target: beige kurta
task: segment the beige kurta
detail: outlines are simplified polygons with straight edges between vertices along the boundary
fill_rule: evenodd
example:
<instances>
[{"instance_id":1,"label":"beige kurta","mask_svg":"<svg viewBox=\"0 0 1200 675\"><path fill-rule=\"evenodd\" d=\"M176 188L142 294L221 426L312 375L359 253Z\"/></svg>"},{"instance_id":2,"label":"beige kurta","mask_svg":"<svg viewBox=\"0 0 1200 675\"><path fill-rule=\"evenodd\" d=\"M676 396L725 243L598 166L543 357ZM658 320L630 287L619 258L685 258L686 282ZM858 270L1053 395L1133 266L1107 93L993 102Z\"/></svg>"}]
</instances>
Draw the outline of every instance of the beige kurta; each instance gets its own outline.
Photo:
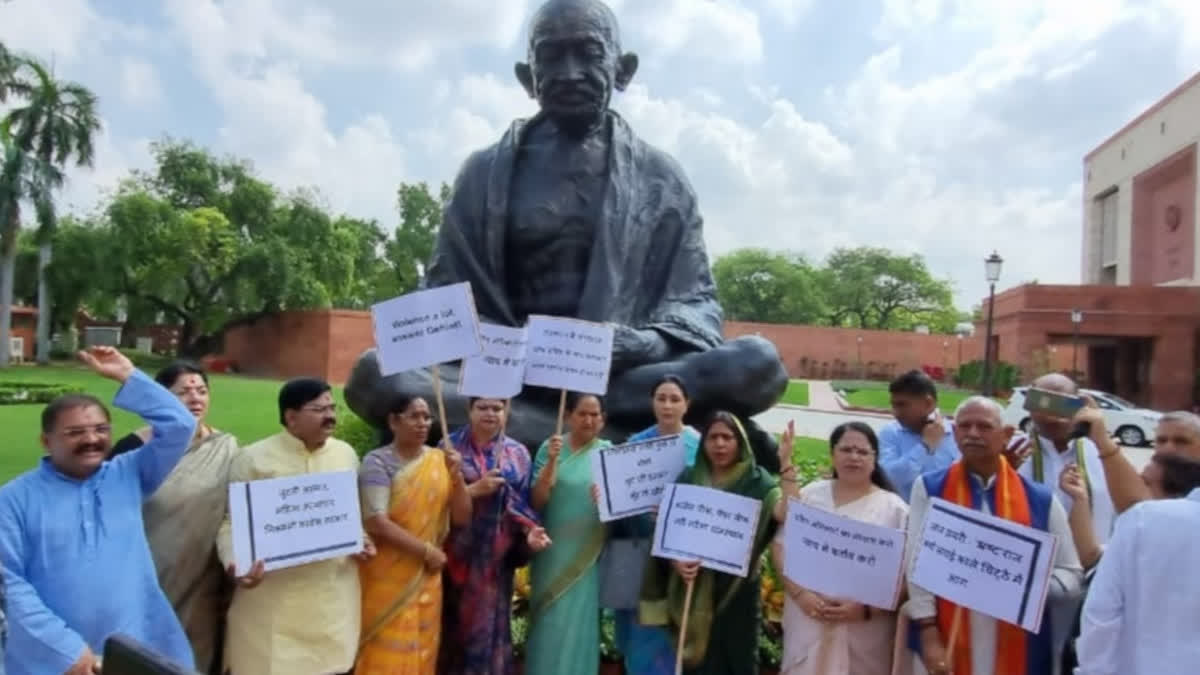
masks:
<instances>
[{"instance_id":1,"label":"beige kurta","mask_svg":"<svg viewBox=\"0 0 1200 675\"><path fill-rule=\"evenodd\" d=\"M808 617L790 596L786 596L783 615L784 649L781 671L787 675L889 675L892 671L893 640L896 626L896 613L874 609L870 621L827 623ZM853 519L899 530L906 529L908 507L898 495L890 491L876 490L852 502L835 507L833 493L833 481L825 480L806 486L801 493L801 499L807 504ZM777 537L782 542L782 529Z\"/></svg>"},{"instance_id":2,"label":"beige kurta","mask_svg":"<svg viewBox=\"0 0 1200 675\"><path fill-rule=\"evenodd\" d=\"M161 587L178 615L194 651L197 670L205 675L211 671L216 654L218 632L224 607L222 567L217 558L214 545L226 508L230 470L238 452L237 440L230 434L215 431L201 441L194 443L165 481L144 504L143 515L146 532Z\"/></svg>"},{"instance_id":3,"label":"beige kurta","mask_svg":"<svg viewBox=\"0 0 1200 675\"><path fill-rule=\"evenodd\" d=\"M234 675L327 675L346 672L353 667L360 632L361 594L357 564L350 556L268 572L260 585L252 589L237 588L228 616L225 655L226 668ZM247 481L315 473L358 470L359 459L350 445L332 438L316 451L309 451L295 436L282 432L245 448L234 463L230 481ZM232 531L227 516L218 539L218 554L226 567L233 562Z\"/></svg>"}]
</instances>

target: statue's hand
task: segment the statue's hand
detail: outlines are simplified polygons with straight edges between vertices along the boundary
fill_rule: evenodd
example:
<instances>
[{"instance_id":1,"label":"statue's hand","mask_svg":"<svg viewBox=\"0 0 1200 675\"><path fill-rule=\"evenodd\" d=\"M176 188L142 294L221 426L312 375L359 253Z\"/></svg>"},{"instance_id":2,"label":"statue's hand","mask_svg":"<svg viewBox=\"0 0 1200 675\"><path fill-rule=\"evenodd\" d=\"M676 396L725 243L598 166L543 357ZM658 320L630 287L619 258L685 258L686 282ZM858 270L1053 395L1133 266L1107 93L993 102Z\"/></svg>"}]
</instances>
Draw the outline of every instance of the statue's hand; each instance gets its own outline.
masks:
<instances>
[{"instance_id":1,"label":"statue's hand","mask_svg":"<svg viewBox=\"0 0 1200 675\"><path fill-rule=\"evenodd\" d=\"M613 362L613 370L623 370L667 359L670 355L669 347L664 337L653 329L636 329L623 325L614 325Z\"/></svg>"}]
</instances>

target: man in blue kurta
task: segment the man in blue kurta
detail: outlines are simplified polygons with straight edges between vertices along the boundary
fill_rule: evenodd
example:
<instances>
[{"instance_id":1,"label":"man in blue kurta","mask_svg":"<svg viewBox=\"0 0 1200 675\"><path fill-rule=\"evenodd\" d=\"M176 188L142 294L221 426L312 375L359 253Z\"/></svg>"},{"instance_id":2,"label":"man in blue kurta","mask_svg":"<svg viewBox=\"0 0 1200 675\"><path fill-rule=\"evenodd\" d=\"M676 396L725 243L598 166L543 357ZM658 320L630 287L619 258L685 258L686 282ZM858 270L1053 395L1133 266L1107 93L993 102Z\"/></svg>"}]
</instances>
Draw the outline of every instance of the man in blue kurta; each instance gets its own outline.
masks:
<instances>
[{"instance_id":1,"label":"man in blue kurta","mask_svg":"<svg viewBox=\"0 0 1200 675\"><path fill-rule=\"evenodd\" d=\"M895 419L879 430L879 464L904 501L909 501L913 484L922 474L946 469L961 456L954 439L952 422L943 418L938 409L936 385L929 376L917 369L903 374L889 384L890 401Z\"/></svg>"},{"instance_id":2,"label":"man in blue kurta","mask_svg":"<svg viewBox=\"0 0 1200 675\"><path fill-rule=\"evenodd\" d=\"M0 562L3 566L9 636L5 657L8 675L89 675L97 670L106 639L120 632L183 666L193 668L193 655L184 631L159 585L142 523L142 506L182 458L194 434L195 418L173 394L136 369L126 357L112 347L95 347L79 356L95 373L121 383L113 405L143 417L152 429L151 439L137 450L107 460L111 445L110 413L99 400L87 395L66 395L49 404L43 411L41 441L47 452L39 465L0 488Z\"/></svg>"}]
</instances>

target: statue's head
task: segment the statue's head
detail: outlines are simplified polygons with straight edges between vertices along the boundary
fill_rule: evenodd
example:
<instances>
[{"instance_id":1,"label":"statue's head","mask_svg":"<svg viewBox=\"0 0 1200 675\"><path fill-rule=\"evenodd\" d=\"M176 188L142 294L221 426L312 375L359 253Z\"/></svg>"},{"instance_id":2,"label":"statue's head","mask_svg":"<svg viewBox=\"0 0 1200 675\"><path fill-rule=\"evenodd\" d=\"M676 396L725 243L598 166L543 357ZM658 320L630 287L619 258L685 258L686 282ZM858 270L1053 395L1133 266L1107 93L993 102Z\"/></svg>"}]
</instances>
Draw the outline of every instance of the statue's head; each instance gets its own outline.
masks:
<instances>
[{"instance_id":1,"label":"statue's head","mask_svg":"<svg viewBox=\"0 0 1200 675\"><path fill-rule=\"evenodd\" d=\"M637 55L622 52L618 24L612 9L599 0L548 0L534 15L530 28L528 62L516 64L516 76L530 96L536 99L546 115L567 132L584 132L602 120L614 90L624 90L633 78L638 65Z\"/></svg>"}]
</instances>

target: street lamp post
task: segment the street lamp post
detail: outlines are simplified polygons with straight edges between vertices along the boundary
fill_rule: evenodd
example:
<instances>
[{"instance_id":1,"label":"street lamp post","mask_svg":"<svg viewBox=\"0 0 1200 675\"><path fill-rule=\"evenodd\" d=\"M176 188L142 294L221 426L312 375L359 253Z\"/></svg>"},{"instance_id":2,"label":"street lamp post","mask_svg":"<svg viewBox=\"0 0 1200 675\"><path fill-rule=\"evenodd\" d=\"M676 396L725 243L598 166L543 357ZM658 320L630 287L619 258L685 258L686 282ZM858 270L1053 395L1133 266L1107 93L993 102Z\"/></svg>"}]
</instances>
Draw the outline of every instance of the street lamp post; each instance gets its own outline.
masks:
<instances>
[{"instance_id":1,"label":"street lamp post","mask_svg":"<svg viewBox=\"0 0 1200 675\"><path fill-rule=\"evenodd\" d=\"M865 374L864 365L862 359L862 348L863 338L861 335L856 337L857 347L857 359L858 363L859 379L865 379Z\"/></svg>"},{"instance_id":2,"label":"street lamp post","mask_svg":"<svg viewBox=\"0 0 1200 675\"><path fill-rule=\"evenodd\" d=\"M986 278L989 284L989 294L985 340L985 357L983 377L983 393L987 396L992 396L994 392L992 381L992 361L995 356L992 345L995 286L1000 277L1003 260L995 250L985 261L985 268Z\"/></svg>"},{"instance_id":3,"label":"street lamp post","mask_svg":"<svg viewBox=\"0 0 1200 675\"><path fill-rule=\"evenodd\" d=\"M1083 319L1083 312L1078 309L1073 309L1070 316L1073 327L1073 342L1072 371L1071 376L1073 379L1077 378L1078 369L1077 364L1079 337L1080 325Z\"/></svg>"}]
</instances>

